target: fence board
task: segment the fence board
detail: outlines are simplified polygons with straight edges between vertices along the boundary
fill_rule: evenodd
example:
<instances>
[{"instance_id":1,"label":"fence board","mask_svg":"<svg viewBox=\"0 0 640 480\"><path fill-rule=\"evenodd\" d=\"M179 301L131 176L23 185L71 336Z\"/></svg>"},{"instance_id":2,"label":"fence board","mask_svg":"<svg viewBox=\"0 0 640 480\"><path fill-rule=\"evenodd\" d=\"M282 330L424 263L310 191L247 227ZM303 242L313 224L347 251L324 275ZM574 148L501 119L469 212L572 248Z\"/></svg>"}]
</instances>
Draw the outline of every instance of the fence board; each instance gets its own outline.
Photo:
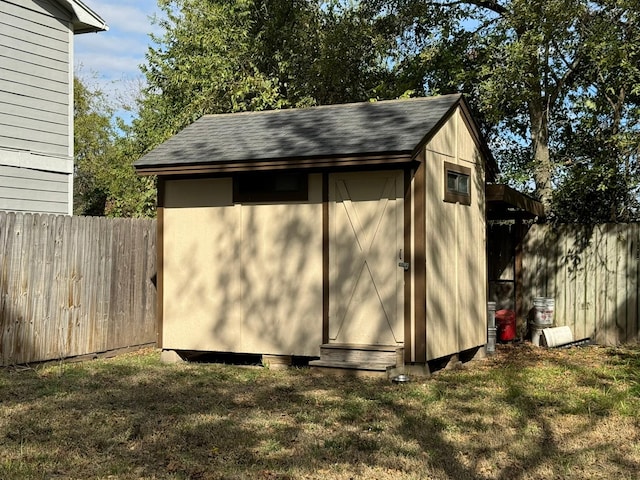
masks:
<instances>
[{"instance_id":1,"label":"fence board","mask_svg":"<svg viewBox=\"0 0 640 480\"><path fill-rule=\"evenodd\" d=\"M525 312L529 311L533 303L533 298L539 294L532 289L538 287L535 276L535 272L537 268L537 263L536 250L538 245L539 239L536 231L529 230L526 238L529 241L523 242L522 249L522 280L523 286L522 297L524 306L523 307Z\"/></svg>"},{"instance_id":2,"label":"fence board","mask_svg":"<svg viewBox=\"0 0 640 480\"><path fill-rule=\"evenodd\" d=\"M617 311L619 290L622 290L622 295L626 295L626 284L621 284L618 271L626 266L621 263L622 259L620 253L621 233L618 225L606 225L601 228L602 232L601 235L606 239L605 253L605 257L602 261L603 268L600 274L602 280L599 284L599 297L603 299L599 304L596 330L601 332L604 344L617 344L620 340L617 325L612 325L606 320L612 318L618 318Z\"/></svg>"},{"instance_id":3,"label":"fence board","mask_svg":"<svg viewBox=\"0 0 640 480\"><path fill-rule=\"evenodd\" d=\"M555 227L548 225L533 225L524 239L523 251L525 271L523 281L525 308L531 308L533 296L553 296L556 301L555 324L570 326L575 338L591 337L599 343L611 345L640 340L640 324L638 320L639 259L640 224L604 224L593 227L570 225Z\"/></svg>"},{"instance_id":4,"label":"fence board","mask_svg":"<svg viewBox=\"0 0 640 480\"><path fill-rule=\"evenodd\" d=\"M583 275L584 306L580 320L579 328L576 329L576 338L594 337L596 333L597 312L595 291L597 284L597 277L596 273L598 240L597 229L591 231L591 241L587 243L582 254L576 253L581 256L584 266ZM577 244L581 241L577 239Z\"/></svg>"},{"instance_id":5,"label":"fence board","mask_svg":"<svg viewBox=\"0 0 640 480\"><path fill-rule=\"evenodd\" d=\"M156 294L152 279L155 273L155 252L156 230L154 220L114 219L0 212L0 344L0 365L18 364L91 354L156 342Z\"/></svg>"},{"instance_id":6,"label":"fence board","mask_svg":"<svg viewBox=\"0 0 640 480\"><path fill-rule=\"evenodd\" d=\"M554 315L555 315L556 322L564 322L568 325L572 323L571 312L569 305L571 304L570 280L568 277L568 270L565 268L557 274L557 283L559 286L557 293L555 309ZM566 258L567 245L565 237L559 232L557 232L556 239L557 243L556 258L561 259Z\"/></svg>"},{"instance_id":7,"label":"fence board","mask_svg":"<svg viewBox=\"0 0 640 480\"><path fill-rule=\"evenodd\" d=\"M628 246L627 250L628 254L627 260L626 283L627 287L626 306L626 341L640 341L639 303L640 299L639 291L640 279L640 270L638 266L640 263L640 224L634 224L630 230L627 242Z\"/></svg>"}]
</instances>

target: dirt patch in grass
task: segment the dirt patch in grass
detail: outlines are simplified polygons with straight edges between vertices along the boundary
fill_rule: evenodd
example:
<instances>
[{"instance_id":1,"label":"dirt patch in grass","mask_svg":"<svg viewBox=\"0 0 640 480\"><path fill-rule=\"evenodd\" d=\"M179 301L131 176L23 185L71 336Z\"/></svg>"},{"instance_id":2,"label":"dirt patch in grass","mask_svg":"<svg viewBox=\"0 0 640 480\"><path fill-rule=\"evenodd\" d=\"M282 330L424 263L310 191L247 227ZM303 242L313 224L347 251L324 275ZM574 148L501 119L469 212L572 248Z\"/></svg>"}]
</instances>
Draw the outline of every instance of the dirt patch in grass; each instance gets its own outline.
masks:
<instances>
[{"instance_id":1,"label":"dirt patch in grass","mask_svg":"<svg viewBox=\"0 0 640 480\"><path fill-rule=\"evenodd\" d=\"M160 364L158 351L148 350L111 359L43 367L0 370L0 479L232 479L365 478L388 479L561 479L636 478L640 467L640 347L613 349L590 347L550 351L525 345L501 346L490 358L403 385L372 379L350 379L318 376L303 368L284 371L213 364Z\"/></svg>"}]
</instances>

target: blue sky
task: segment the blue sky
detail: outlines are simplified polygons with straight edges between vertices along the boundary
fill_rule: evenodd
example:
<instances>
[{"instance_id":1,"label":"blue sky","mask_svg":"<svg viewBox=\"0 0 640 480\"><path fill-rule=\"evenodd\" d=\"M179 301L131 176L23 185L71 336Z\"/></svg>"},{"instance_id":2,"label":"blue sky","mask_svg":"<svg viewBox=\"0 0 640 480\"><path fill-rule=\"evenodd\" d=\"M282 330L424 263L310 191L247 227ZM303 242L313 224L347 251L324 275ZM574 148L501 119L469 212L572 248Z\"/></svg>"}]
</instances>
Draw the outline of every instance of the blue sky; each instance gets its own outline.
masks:
<instances>
[{"instance_id":1,"label":"blue sky","mask_svg":"<svg viewBox=\"0 0 640 480\"><path fill-rule=\"evenodd\" d=\"M83 0L83 3L103 18L110 29L105 32L75 35L74 66L76 72L89 86L99 88L108 95L111 101L117 104L122 98L126 100L131 98L132 94L143 79L139 67L145 60L144 56L150 43L149 33L154 31L158 34L157 26L153 25L150 17L160 13L155 0ZM126 118L127 114L119 110L117 114Z\"/></svg>"}]
</instances>

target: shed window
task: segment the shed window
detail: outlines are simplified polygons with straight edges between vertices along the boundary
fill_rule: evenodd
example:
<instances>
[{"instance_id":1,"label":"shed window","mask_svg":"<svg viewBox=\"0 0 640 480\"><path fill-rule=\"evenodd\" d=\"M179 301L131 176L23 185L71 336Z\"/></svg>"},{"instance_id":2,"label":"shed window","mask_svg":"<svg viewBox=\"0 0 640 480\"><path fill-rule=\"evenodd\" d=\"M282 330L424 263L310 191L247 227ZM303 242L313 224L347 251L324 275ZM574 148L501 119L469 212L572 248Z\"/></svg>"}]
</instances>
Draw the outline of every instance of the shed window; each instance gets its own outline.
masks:
<instances>
[{"instance_id":1,"label":"shed window","mask_svg":"<svg viewBox=\"0 0 640 480\"><path fill-rule=\"evenodd\" d=\"M447 162L444 162L444 177L445 189L444 202L459 203L465 205L471 205L471 184L470 179L471 169L469 168Z\"/></svg>"},{"instance_id":2,"label":"shed window","mask_svg":"<svg viewBox=\"0 0 640 480\"><path fill-rule=\"evenodd\" d=\"M261 173L242 174L234 177L233 186L233 198L235 203L294 201L304 201L308 200L308 177L306 174L294 173L277 173L265 172Z\"/></svg>"}]
</instances>

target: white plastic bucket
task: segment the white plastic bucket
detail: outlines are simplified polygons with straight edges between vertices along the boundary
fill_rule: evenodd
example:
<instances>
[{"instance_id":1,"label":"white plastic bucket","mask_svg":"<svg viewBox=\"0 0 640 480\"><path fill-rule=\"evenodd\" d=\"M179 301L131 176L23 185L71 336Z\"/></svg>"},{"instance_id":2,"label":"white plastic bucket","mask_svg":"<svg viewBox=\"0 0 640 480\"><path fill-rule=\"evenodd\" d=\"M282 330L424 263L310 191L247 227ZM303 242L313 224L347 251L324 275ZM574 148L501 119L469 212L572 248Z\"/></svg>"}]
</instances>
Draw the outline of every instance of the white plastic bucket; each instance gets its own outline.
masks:
<instances>
[{"instance_id":1,"label":"white plastic bucket","mask_svg":"<svg viewBox=\"0 0 640 480\"><path fill-rule=\"evenodd\" d=\"M549 326L554 324L554 318L555 302L554 298L550 298L548 296L545 300L546 313Z\"/></svg>"},{"instance_id":2,"label":"white plastic bucket","mask_svg":"<svg viewBox=\"0 0 640 480\"><path fill-rule=\"evenodd\" d=\"M536 346L540 346L540 342L542 333L542 328L531 325L531 340L532 344Z\"/></svg>"},{"instance_id":3,"label":"white plastic bucket","mask_svg":"<svg viewBox=\"0 0 640 480\"><path fill-rule=\"evenodd\" d=\"M546 328L542 330L542 345L549 347L555 347L563 345L569 343L573 341L573 335L570 327L566 326L562 326L560 327L550 328Z\"/></svg>"},{"instance_id":4,"label":"white plastic bucket","mask_svg":"<svg viewBox=\"0 0 640 480\"><path fill-rule=\"evenodd\" d=\"M540 326L545 327L549 326L553 324L554 308L554 299L543 297L535 297L533 301L534 310L534 314L532 324Z\"/></svg>"}]
</instances>

